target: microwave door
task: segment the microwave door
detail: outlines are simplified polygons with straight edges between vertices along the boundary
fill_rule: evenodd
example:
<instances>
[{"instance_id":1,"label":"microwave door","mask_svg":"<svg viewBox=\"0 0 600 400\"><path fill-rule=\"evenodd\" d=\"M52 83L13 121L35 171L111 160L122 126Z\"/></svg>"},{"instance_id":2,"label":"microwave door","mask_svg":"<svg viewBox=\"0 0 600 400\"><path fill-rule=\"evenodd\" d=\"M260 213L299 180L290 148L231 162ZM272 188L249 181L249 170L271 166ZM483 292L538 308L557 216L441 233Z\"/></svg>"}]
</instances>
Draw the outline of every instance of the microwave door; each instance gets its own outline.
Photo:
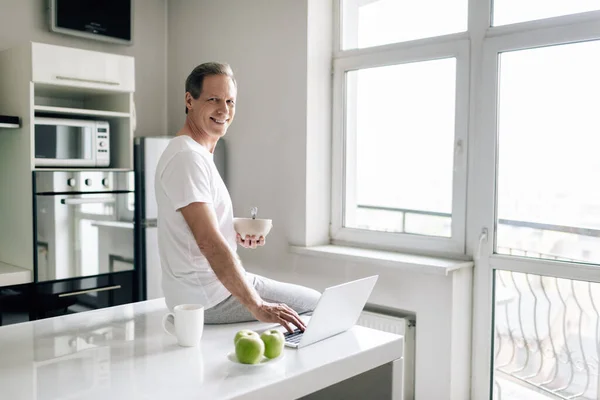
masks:
<instances>
[{"instance_id":1,"label":"microwave door","mask_svg":"<svg viewBox=\"0 0 600 400\"><path fill-rule=\"evenodd\" d=\"M94 166L95 162L93 156L95 149L92 129L88 126L83 126L60 124L40 124L35 124L35 161L37 166Z\"/></svg>"},{"instance_id":2,"label":"microwave door","mask_svg":"<svg viewBox=\"0 0 600 400\"><path fill-rule=\"evenodd\" d=\"M56 158L64 160L80 160L83 162L92 160L92 150L91 146L93 145L91 128L83 126L68 126L64 125L56 127L57 133L57 151Z\"/></svg>"},{"instance_id":3,"label":"microwave door","mask_svg":"<svg viewBox=\"0 0 600 400\"><path fill-rule=\"evenodd\" d=\"M92 147L94 142L92 138L92 129L88 126L80 126L56 125L57 149L57 159L65 161L64 165L83 166L94 166L94 161L92 155L94 150Z\"/></svg>"}]
</instances>

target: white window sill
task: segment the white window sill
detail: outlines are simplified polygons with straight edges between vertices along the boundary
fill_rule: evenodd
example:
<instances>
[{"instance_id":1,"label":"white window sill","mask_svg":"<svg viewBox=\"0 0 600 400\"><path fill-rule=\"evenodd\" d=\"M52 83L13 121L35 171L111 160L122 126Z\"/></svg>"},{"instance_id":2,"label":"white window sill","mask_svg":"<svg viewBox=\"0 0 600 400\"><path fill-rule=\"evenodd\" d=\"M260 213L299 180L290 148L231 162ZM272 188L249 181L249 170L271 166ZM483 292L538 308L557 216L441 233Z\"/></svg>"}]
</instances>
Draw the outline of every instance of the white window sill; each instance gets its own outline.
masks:
<instances>
[{"instance_id":1,"label":"white window sill","mask_svg":"<svg viewBox=\"0 0 600 400\"><path fill-rule=\"evenodd\" d=\"M355 262L367 262L371 264L394 269L400 271L412 272L447 276L450 272L465 268L472 268L474 264L473 261L463 261L444 258L423 256L386 251L357 248L356 247L333 245L310 246L309 247L295 246L290 246L291 253L313 256L319 256L334 259Z\"/></svg>"}]
</instances>

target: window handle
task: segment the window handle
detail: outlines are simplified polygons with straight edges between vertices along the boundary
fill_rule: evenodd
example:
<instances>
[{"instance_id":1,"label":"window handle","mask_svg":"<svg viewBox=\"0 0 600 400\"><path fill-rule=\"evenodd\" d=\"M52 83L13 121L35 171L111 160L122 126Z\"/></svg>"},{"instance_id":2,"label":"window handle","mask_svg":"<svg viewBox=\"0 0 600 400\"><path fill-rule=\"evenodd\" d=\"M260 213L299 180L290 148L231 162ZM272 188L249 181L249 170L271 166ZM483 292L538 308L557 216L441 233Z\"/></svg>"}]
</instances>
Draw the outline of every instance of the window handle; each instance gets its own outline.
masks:
<instances>
[{"instance_id":1,"label":"window handle","mask_svg":"<svg viewBox=\"0 0 600 400\"><path fill-rule=\"evenodd\" d=\"M464 140L460 139L456 141L454 151L454 169L456 170L462 163L462 155L464 150L463 141Z\"/></svg>"},{"instance_id":2,"label":"window handle","mask_svg":"<svg viewBox=\"0 0 600 400\"><path fill-rule=\"evenodd\" d=\"M476 257L475 259L476 261L480 259L481 257L481 252L483 247L486 242L487 244L488 236L488 229L484 227L480 235L476 253Z\"/></svg>"}]
</instances>

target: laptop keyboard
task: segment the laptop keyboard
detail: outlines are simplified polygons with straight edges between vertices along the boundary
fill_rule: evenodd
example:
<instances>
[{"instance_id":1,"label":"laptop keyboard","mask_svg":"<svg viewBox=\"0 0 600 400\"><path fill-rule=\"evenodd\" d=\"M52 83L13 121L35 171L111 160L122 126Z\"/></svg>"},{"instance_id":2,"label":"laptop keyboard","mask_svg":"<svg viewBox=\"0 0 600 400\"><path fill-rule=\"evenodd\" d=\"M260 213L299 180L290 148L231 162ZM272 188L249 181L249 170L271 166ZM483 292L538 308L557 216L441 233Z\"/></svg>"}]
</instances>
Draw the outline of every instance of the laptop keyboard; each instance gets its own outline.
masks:
<instances>
[{"instance_id":1,"label":"laptop keyboard","mask_svg":"<svg viewBox=\"0 0 600 400\"><path fill-rule=\"evenodd\" d=\"M290 343L297 344L299 343L301 339L304 332L299 329L297 329L291 333L287 332L284 333L285 341Z\"/></svg>"}]
</instances>

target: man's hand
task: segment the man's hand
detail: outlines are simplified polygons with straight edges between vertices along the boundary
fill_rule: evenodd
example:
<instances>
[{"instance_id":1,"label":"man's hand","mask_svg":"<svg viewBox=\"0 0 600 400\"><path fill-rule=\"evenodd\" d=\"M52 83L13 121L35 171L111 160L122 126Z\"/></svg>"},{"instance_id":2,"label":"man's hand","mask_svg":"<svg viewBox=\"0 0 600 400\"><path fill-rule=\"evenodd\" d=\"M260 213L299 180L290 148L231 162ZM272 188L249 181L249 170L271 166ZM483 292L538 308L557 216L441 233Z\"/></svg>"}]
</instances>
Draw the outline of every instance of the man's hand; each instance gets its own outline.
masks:
<instances>
[{"instance_id":1,"label":"man's hand","mask_svg":"<svg viewBox=\"0 0 600 400\"><path fill-rule=\"evenodd\" d=\"M249 248L254 249L265 244L265 240L263 236L262 236L258 239L257 240L255 235L250 236L246 235L245 239L242 239L240 233L236 234L236 240L237 244L238 244L245 248Z\"/></svg>"},{"instance_id":2,"label":"man's hand","mask_svg":"<svg viewBox=\"0 0 600 400\"><path fill-rule=\"evenodd\" d=\"M292 333L294 330L293 325L300 329L302 331L304 331L306 327L304 323L295 311L285 304L281 303L271 303L262 301L264 302L255 309L251 309L252 314L260 321L265 322L273 322L281 324L288 332Z\"/></svg>"}]
</instances>

